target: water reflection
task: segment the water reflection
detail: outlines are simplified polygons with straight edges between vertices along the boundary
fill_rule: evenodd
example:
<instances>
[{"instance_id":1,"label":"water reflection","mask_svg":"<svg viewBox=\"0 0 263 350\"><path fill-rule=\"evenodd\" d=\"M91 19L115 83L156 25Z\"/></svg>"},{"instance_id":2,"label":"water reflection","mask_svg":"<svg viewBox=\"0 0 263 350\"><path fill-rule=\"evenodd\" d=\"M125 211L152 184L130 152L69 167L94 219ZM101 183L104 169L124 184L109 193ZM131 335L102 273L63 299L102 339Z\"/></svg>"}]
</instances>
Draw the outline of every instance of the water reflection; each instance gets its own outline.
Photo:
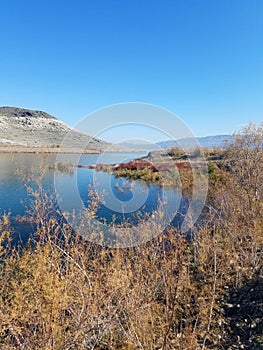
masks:
<instances>
[{"instance_id":1,"label":"water reflection","mask_svg":"<svg viewBox=\"0 0 263 350\"><path fill-rule=\"evenodd\" d=\"M112 174L104 172L94 172L94 170L83 168L75 168L73 175L66 173L56 173L60 185L64 190L66 200L72 207L72 199L71 190L75 185L80 198L84 206L88 206L90 201L89 190L94 184L98 193L103 200L98 207L97 218L103 222L110 224L113 220L117 223L128 221L135 223L140 217L139 213L148 213L150 216L158 207L159 200L165 201L165 199L175 195L174 190L164 190L157 186L140 181L131 181L121 178L117 178ZM56 158L55 154L44 155L38 154L0 154L0 213L11 212L12 224L15 231L23 237L32 232L33 228L32 224L16 219L22 217L30 207L30 198L23 183L33 176L32 185L35 177L36 181L40 175L41 169L47 169L43 178L43 185L46 191L51 194L54 193L54 171L51 167L55 164ZM107 163L111 164L136 158L143 155L140 153L109 153L101 155L63 155L64 161L84 165L100 163ZM186 204L182 201L179 211L184 211ZM177 221L181 218L177 215Z\"/></svg>"}]
</instances>

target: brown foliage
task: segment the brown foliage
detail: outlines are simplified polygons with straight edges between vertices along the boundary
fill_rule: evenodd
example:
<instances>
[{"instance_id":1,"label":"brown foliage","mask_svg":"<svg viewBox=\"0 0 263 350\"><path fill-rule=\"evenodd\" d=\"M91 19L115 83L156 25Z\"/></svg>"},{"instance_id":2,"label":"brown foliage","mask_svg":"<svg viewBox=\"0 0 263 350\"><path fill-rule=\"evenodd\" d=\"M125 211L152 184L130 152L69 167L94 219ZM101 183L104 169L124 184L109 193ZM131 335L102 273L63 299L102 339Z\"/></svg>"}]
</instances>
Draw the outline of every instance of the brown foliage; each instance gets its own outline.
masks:
<instances>
[{"instance_id":1,"label":"brown foliage","mask_svg":"<svg viewBox=\"0 0 263 350\"><path fill-rule=\"evenodd\" d=\"M242 146L238 143L228 150L225 169L220 171L220 186L217 187L219 170L213 166L212 173L213 188L202 224L194 230L195 239L188 241L173 228L142 246L123 249L109 249L89 243L72 231L68 224L59 224L55 219L45 214L51 205L49 199L43 195L41 186L32 193L34 197L32 214L37 228L35 237L22 249L11 250L9 242L9 221L7 215L0 220L0 276L1 280L0 317L0 349L55 349L127 349L163 350L224 349L231 334L231 325L224 312L229 291L240 287L260 273L262 265L263 221L261 176L262 172L261 147L253 148L246 141ZM260 131L253 128L245 131L246 135L255 132L259 138Z\"/></svg>"}]
</instances>

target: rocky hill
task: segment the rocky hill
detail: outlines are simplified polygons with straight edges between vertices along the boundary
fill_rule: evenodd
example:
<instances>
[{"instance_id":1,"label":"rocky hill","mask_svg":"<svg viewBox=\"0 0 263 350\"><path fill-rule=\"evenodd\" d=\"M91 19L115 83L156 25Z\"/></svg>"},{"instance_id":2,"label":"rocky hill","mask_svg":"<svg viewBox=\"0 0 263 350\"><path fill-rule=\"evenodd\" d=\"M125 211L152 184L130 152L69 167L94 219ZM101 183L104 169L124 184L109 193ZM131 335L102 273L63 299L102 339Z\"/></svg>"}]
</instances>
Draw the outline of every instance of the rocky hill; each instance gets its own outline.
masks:
<instances>
[{"instance_id":1,"label":"rocky hill","mask_svg":"<svg viewBox=\"0 0 263 350\"><path fill-rule=\"evenodd\" d=\"M83 145L87 145L88 150L100 151L108 149L114 150L118 150L118 147L101 140L92 137L77 131L68 126L64 123L56 118L44 112L13 107L0 107L0 146L19 146L31 148L34 147L46 147L59 148L66 135L68 135L67 147L74 149L83 149Z\"/></svg>"}]
</instances>

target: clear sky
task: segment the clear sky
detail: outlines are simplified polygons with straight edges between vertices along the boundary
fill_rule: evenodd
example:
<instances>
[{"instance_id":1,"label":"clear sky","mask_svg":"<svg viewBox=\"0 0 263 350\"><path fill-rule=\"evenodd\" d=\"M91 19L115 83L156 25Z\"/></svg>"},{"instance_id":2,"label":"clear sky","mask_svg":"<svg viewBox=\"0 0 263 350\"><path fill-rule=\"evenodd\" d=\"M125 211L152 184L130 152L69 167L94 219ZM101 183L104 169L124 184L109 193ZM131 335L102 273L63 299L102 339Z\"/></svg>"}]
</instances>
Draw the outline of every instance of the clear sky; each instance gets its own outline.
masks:
<instances>
[{"instance_id":1,"label":"clear sky","mask_svg":"<svg viewBox=\"0 0 263 350\"><path fill-rule=\"evenodd\" d=\"M78 0L70 1L42 0L7 0L0 3L0 106L16 106L33 109L43 110L72 125L88 114L99 108L112 104L123 102L144 102L162 106L182 118L197 136L201 136L235 132L250 121L259 122L263 121L263 0Z\"/></svg>"}]
</instances>

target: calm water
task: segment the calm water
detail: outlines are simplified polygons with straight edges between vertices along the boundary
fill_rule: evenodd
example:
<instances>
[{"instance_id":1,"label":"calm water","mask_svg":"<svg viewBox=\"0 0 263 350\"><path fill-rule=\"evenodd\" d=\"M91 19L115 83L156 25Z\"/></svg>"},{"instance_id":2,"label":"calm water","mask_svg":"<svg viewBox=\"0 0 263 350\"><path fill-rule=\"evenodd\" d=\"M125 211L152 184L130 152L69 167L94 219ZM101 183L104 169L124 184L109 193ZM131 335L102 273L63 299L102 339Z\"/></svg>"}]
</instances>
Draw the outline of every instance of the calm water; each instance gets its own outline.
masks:
<instances>
[{"instance_id":1,"label":"calm water","mask_svg":"<svg viewBox=\"0 0 263 350\"><path fill-rule=\"evenodd\" d=\"M75 168L73 174L64 173L52 170L48 170L43 178L44 188L49 193L58 193L61 199L58 203L61 211L70 211L76 204L76 208L80 203L86 207L90 201L89 190L92 186L103 199L98 208L97 215L98 220L109 224L114 220L117 224L125 221L136 222L139 213L148 213L149 215L158 208L160 200L164 201L168 198L174 207L181 208L173 220L175 224L179 219L181 214L184 210L184 204L174 190L163 190L158 186L152 184L148 185L142 181L128 181L122 178L116 178L111 174L104 172L95 172L94 170L83 168ZM17 224L17 217L25 214L26 208L30 208L30 202L27 192L23 183L23 178L27 179L32 175L36 177L40 170L56 163L56 155L51 154L47 156L36 154L0 154L0 213L10 212L13 226L15 231L23 235L31 229L26 225ZM108 153L100 155L65 155L61 156L63 162L71 162L84 165L100 163L117 163L143 156L145 154L139 153Z\"/></svg>"}]
</instances>

